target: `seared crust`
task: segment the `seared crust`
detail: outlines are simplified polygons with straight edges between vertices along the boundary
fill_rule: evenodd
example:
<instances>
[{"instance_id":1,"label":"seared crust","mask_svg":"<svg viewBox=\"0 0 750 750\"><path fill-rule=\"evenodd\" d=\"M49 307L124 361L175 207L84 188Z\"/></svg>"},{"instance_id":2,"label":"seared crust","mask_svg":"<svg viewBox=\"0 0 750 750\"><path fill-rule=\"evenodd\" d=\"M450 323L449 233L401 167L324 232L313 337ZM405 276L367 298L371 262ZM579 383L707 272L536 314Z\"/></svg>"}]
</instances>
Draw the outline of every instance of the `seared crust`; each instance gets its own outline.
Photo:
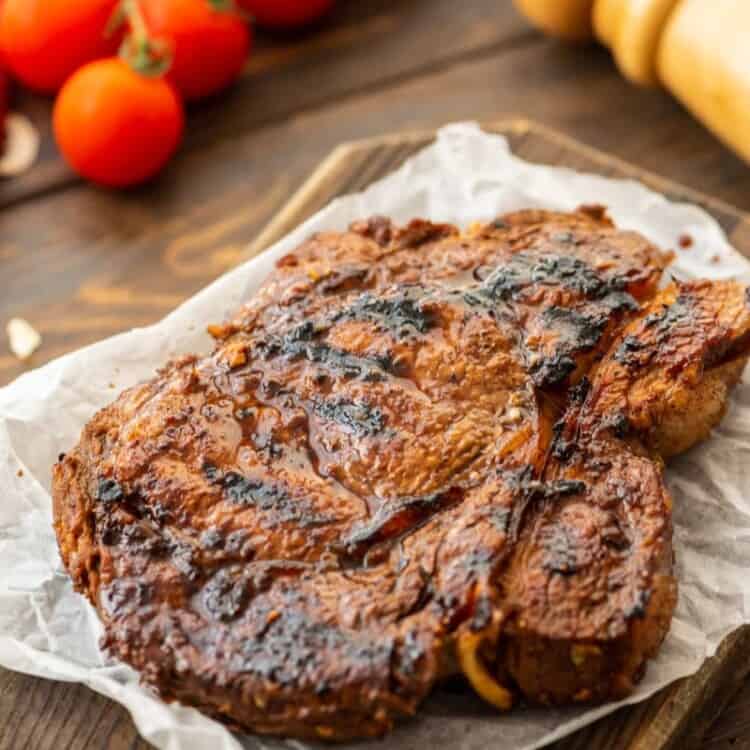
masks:
<instances>
[{"instance_id":1,"label":"seared crust","mask_svg":"<svg viewBox=\"0 0 750 750\"><path fill-rule=\"evenodd\" d=\"M750 324L747 289L738 283L698 281L686 283L673 283L661 291L620 334L609 357L595 370L594 385L589 400L590 418L599 422L618 419L621 431L635 433L652 451L665 458L679 454L709 436L711 430L723 417L729 392L741 376L747 362L750 345Z\"/></svg>"},{"instance_id":2,"label":"seared crust","mask_svg":"<svg viewBox=\"0 0 750 750\"><path fill-rule=\"evenodd\" d=\"M671 501L653 452L674 430L675 410L650 409L647 425L633 418L624 433L611 413L623 410L644 369L617 370L625 325L638 331L641 306L653 299L668 258L637 234L617 231L599 208L572 213L519 212L461 234L452 226L416 221L402 229L381 218L358 223L346 234L320 233L284 260L256 296L229 323L210 327L218 342L213 354L171 362L152 381L128 390L87 424L77 447L54 466L53 490L55 527L63 559L77 589L89 597L106 625L106 646L161 693L252 731L308 738L342 739L383 734L400 717L411 715L440 678L462 671L482 696L506 709L514 692L541 703L604 700L629 693L668 629L677 594L672 574ZM697 371L691 387L711 376L727 386L737 373L724 369L746 355L748 315L729 290L706 320L704 354L722 345L723 354ZM648 362L664 383L674 382L674 357L646 335L641 351L660 348ZM675 303L664 291L644 315Z\"/></svg>"}]
</instances>

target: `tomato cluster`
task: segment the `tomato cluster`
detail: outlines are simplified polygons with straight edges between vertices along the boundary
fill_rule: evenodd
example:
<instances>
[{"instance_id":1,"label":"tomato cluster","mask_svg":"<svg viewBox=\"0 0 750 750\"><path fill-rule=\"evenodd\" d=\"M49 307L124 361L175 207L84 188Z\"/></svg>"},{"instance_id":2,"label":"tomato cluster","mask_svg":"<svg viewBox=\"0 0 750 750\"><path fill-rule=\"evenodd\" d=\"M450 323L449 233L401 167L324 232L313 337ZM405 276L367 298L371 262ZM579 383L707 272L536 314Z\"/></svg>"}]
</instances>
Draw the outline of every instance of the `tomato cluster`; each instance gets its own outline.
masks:
<instances>
[{"instance_id":1,"label":"tomato cluster","mask_svg":"<svg viewBox=\"0 0 750 750\"><path fill-rule=\"evenodd\" d=\"M212 96L227 87L240 75L252 47L251 18L260 25L274 28L307 25L329 11L335 0L74 0L0 0L0 77L4 65L24 86L44 94L57 94L53 117L55 135L61 151L72 167L89 180L108 186L123 187L139 183L157 174L178 147L184 130L184 103ZM0 79L0 107L2 111L2 83Z\"/></svg>"}]
</instances>

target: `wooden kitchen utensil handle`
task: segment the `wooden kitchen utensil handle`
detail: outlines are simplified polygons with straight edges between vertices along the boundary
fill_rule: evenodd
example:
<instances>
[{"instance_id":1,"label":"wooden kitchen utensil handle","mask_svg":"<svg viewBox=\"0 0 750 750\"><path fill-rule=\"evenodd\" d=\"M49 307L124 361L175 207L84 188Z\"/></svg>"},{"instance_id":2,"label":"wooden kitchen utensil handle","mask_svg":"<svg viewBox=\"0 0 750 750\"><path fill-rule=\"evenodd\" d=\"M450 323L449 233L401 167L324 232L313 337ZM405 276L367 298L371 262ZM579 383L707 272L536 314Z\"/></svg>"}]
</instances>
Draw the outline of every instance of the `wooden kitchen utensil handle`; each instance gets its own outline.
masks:
<instances>
[{"instance_id":1,"label":"wooden kitchen utensil handle","mask_svg":"<svg viewBox=\"0 0 750 750\"><path fill-rule=\"evenodd\" d=\"M571 41L588 41L595 36L603 44L611 49L620 69L627 78L642 85L653 85L658 83L656 60L660 37L670 14L680 0L515 0L517 7L534 24L547 33Z\"/></svg>"},{"instance_id":2,"label":"wooden kitchen utensil handle","mask_svg":"<svg viewBox=\"0 0 750 750\"><path fill-rule=\"evenodd\" d=\"M657 66L657 55L664 29L671 14L681 0L595 0L593 8L593 26L598 40L610 48L621 72L630 80L641 85L657 85L659 81Z\"/></svg>"},{"instance_id":3,"label":"wooden kitchen utensil handle","mask_svg":"<svg viewBox=\"0 0 750 750\"><path fill-rule=\"evenodd\" d=\"M517 7L531 22L547 34L571 41L583 41L590 40L593 36L592 23L592 7L595 0L514 0Z\"/></svg>"},{"instance_id":4,"label":"wooden kitchen utensil handle","mask_svg":"<svg viewBox=\"0 0 750 750\"><path fill-rule=\"evenodd\" d=\"M657 62L659 76L663 84L699 119L746 160L750 162L750 0L681 0L670 17L662 36Z\"/></svg>"},{"instance_id":5,"label":"wooden kitchen utensil handle","mask_svg":"<svg viewBox=\"0 0 750 750\"><path fill-rule=\"evenodd\" d=\"M664 85L700 120L746 160L750 162L750 0L590 0L515 0L517 6L536 25L550 34L570 40L585 41L594 36L611 50L620 70L626 78L640 85Z\"/></svg>"}]
</instances>

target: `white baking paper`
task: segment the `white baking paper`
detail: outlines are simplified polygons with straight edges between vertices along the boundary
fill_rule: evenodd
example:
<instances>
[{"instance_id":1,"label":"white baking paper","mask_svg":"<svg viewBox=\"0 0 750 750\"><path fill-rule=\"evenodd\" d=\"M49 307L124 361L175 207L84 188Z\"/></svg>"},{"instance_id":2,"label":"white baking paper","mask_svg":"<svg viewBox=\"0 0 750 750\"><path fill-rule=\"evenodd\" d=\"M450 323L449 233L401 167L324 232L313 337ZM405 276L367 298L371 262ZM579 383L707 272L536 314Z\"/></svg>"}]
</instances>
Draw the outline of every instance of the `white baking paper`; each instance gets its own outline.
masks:
<instances>
[{"instance_id":1,"label":"white baking paper","mask_svg":"<svg viewBox=\"0 0 750 750\"><path fill-rule=\"evenodd\" d=\"M343 229L354 219L378 213L403 221L417 216L464 225L515 209L535 207L569 210L583 203L604 203L621 226L638 230L665 248L675 248L684 232L695 240L690 250L678 250L674 271L681 276L742 277L750 281L750 264L730 247L717 222L697 207L673 204L639 184L526 163L512 155L504 138L482 133L475 124L461 124L443 128L436 143L415 156L397 172L359 194L338 199L268 251L218 280L155 326L126 333L64 357L22 377L0 392L0 664L8 668L54 679L81 682L128 707L142 736L158 747L171 750L210 750L285 748L304 750L306 743L232 736L228 730L192 709L166 704L139 685L135 672L109 659L97 648L101 627L89 603L74 593L60 563L51 524L50 469L58 453L72 448L84 423L122 389L150 376L168 357L190 351L206 351L211 343L204 333L206 322L220 321L258 288L277 259L318 229ZM675 498L675 543L681 599L668 638L630 702L640 701L672 681L695 672L731 630L750 619L750 397L750 378L733 395L728 415L711 440L675 462L667 473ZM614 704L590 710L520 710L501 716L467 693L438 691L414 720L403 725L379 747L406 750L432 749L475 750L501 746L505 750L529 750L561 737L617 708Z\"/></svg>"}]
</instances>

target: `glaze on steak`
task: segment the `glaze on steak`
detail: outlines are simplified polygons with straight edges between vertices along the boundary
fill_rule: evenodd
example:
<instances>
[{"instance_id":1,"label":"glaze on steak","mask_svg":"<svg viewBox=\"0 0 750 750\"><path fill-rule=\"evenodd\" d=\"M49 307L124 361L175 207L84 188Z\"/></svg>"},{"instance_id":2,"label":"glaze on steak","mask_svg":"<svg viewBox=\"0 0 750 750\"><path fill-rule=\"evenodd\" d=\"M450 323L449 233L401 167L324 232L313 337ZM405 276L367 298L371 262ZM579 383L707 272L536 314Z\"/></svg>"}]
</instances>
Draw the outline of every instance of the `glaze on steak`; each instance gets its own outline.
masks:
<instances>
[{"instance_id":1,"label":"glaze on steak","mask_svg":"<svg viewBox=\"0 0 750 750\"><path fill-rule=\"evenodd\" d=\"M166 700L175 699L250 731L306 738L343 739L384 734L398 719L412 715L439 680L459 673L494 706L508 710L516 699L549 705L610 700L629 694L667 632L677 596L672 570L671 498L663 481L663 460L704 438L723 413L728 391L740 376L750 350L750 318L745 289L734 283L692 282L657 288L670 258L637 234L617 230L599 208L583 208L571 215L527 210L460 233L455 227L415 221L402 229L383 217L357 223L347 232L318 234L283 260L255 297L228 323L209 327L217 343L208 357L188 356L169 364L152 380L127 391L90 421L75 448L54 466L54 517L62 557L78 591L89 597L104 623L109 652L135 667Z\"/></svg>"}]
</instances>

